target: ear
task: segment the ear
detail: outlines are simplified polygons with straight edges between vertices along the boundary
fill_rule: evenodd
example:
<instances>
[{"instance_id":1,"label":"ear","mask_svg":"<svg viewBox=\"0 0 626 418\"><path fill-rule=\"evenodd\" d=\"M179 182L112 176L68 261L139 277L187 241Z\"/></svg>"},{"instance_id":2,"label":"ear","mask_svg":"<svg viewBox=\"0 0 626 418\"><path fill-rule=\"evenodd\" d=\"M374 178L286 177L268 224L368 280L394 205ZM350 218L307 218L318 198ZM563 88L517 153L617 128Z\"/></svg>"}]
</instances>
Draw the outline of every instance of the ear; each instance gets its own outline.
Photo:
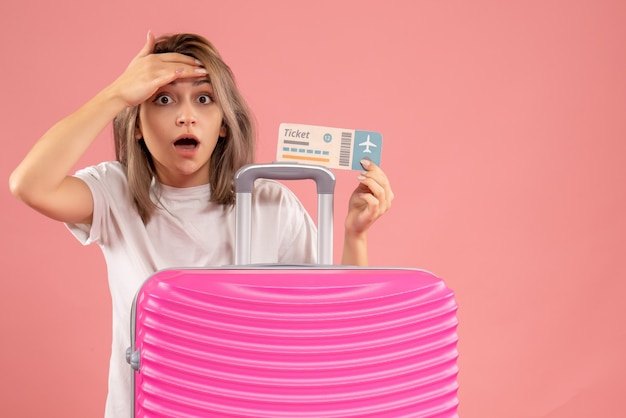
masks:
<instances>
[{"instance_id":1,"label":"ear","mask_svg":"<svg viewBox=\"0 0 626 418\"><path fill-rule=\"evenodd\" d=\"M142 131L141 130L141 126L139 118L138 117L136 121L135 134L135 139L138 140L142 139L143 137Z\"/></svg>"},{"instance_id":2,"label":"ear","mask_svg":"<svg viewBox=\"0 0 626 418\"><path fill-rule=\"evenodd\" d=\"M228 130L225 124L222 124L222 125L219 132L219 137L222 138L226 138L227 134L228 134Z\"/></svg>"}]
</instances>

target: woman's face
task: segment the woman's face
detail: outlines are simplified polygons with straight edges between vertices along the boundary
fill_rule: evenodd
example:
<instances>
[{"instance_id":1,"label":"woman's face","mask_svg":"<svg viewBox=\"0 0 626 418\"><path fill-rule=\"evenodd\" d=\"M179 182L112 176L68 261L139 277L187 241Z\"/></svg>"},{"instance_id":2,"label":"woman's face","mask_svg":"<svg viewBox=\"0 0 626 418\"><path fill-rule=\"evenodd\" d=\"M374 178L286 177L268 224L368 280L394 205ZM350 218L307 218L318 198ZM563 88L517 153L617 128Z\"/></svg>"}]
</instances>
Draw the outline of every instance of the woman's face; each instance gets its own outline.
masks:
<instances>
[{"instance_id":1,"label":"woman's face","mask_svg":"<svg viewBox=\"0 0 626 418\"><path fill-rule=\"evenodd\" d=\"M213 89L208 78L202 79L180 79L160 88L152 97L140 106L138 138L143 137L146 145L151 154L159 181L164 184L176 187L191 187L209 183L209 171L210 159L220 136L226 136L226 128L222 126L222 110L213 100Z\"/></svg>"}]
</instances>

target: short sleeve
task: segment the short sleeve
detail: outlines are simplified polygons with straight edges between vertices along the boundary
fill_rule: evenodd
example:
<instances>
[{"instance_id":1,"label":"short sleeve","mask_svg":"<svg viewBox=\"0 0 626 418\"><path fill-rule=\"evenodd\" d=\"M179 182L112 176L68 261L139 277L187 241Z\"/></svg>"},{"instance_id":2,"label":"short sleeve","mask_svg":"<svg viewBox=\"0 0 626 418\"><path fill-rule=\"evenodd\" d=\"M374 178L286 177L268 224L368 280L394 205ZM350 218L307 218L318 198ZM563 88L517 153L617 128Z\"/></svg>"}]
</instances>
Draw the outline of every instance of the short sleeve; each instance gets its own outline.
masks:
<instances>
[{"instance_id":1,"label":"short sleeve","mask_svg":"<svg viewBox=\"0 0 626 418\"><path fill-rule=\"evenodd\" d=\"M102 226L104 221L104 217L107 212L107 207L116 200L115 193L116 190L125 190L124 185L125 176L118 163L112 162L106 162L95 166L85 168L76 172L73 176L85 182L89 188L92 194L94 205L94 210L91 224L79 224L65 223L68 229L84 246L101 240ZM121 199L118 195L117 200Z\"/></svg>"}]
</instances>

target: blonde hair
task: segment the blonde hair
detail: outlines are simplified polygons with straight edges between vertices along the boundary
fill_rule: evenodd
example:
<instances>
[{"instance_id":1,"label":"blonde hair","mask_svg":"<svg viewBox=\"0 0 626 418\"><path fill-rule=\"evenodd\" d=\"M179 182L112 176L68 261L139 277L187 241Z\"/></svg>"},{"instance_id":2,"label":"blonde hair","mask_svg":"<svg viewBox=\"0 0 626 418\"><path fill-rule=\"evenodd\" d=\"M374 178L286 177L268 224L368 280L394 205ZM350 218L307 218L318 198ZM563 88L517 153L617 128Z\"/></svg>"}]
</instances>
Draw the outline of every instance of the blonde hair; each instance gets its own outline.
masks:
<instances>
[{"instance_id":1,"label":"blonde hair","mask_svg":"<svg viewBox=\"0 0 626 418\"><path fill-rule=\"evenodd\" d=\"M193 34L173 34L159 37L156 41L154 53L176 52L193 57L201 61L206 69L213 88L215 102L221 108L223 115L223 124L226 129L226 136L219 139L211 157L209 172L209 182L211 190L210 200L219 204L233 205L235 199L233 179L235 172L242 166L254 161L254 143L255 135L252 117L247 105L237 87L231 69L225 64L216 48L206 39L201 36ZM113 123L116 157L125 170L135 205L143 221L147 223L157 206L150 196L150 188L156 173L152 157L143 140L136 140L139 105L124 110L115 117Z\"/></svg>"}]
</instances>

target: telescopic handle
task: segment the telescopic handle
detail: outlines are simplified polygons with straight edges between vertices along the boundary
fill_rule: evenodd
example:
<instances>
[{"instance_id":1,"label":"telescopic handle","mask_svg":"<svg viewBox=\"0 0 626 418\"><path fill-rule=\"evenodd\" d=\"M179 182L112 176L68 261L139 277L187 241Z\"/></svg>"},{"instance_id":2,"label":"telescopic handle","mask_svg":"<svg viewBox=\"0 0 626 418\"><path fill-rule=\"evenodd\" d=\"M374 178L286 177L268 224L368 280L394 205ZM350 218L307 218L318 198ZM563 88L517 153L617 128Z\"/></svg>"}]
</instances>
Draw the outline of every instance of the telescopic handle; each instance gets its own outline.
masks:
<instances>
[{"instance_id":1,"label":"telescopic handle","mask_svg":"<svg viewBox=\"0 0 626 418\"><path fill-rule=\"evenodd\" d=\"M235 237L235 265L250 264L251 256L250 250L251 236L251 198L256 179L293 180L312 179L316 182L318 198L318 264L332 264L333 250L333 202L335 182L335 175L325 167L313 165L282 163L270 163L268 164L251 164L243 166L235 175L236 204L235 208L236 214Z\"/></svg>"}]
</instances>

